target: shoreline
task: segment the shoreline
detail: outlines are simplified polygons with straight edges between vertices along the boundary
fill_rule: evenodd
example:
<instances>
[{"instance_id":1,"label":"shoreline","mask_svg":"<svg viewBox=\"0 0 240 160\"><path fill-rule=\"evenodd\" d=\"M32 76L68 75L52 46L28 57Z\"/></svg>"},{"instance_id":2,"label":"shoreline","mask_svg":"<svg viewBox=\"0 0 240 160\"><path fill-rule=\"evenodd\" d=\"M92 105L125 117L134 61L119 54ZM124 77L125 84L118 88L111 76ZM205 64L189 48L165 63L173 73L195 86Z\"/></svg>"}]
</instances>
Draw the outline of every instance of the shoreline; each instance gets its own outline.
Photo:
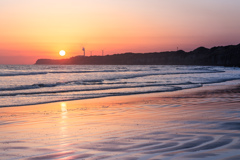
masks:
<instances>
[{"instance_id":1,"label":"shoreline","mask_svg":"<svg viewBox=\"0 0 240 160\"><path fill-rule=\"evenodd\" d=\"M210 91L216 89L222 89L233 88L239 86L236 84L240 84L240 80L236 79L232 80L218 83L206 84L202 85L201 87L197 87L185 89L169 91L165 91L159 92L160 91L145 93L138 93L134 94L118 95L104 96L88 98L76 99L65 100L59 101L45 102L34 104L15 105L11 106L1 106L0 109L3 108L21 107L28 106L32 106L45 105L57 103L66 102L71 103L69 102L76 101L84 101L98 99L104 98L119 97L123 98L123 99L129 96L132 97L143 97L148 96L146 97L153 96L160 96L160 97L165 94L167 95L172 94L176 94L180 93L181 94L187 92L192 92L194 93L202 90L207 89ZM216 86L218 87L215 87Z\"/></svg>"},{"instance_id":2,"label":"shoreline","mask_svg":"<svg viewBox=\"0 0 240 160\"><path fill-rule=\"evenodd\" d=\"M179 160L206 159L211 160L218 159L223 160L236 159L240 158L239 119L240 111L239 107L240 97L240 89L239 84L237 81L235 85L202 86L204 87L171 92L157 93L100 98L61 102L19 107L8 107L0 108L1 113L0 120L0 153L4 159L25 159L29 160L46 159L134 159L174 159Z\"/></svg>"}]
</instances>

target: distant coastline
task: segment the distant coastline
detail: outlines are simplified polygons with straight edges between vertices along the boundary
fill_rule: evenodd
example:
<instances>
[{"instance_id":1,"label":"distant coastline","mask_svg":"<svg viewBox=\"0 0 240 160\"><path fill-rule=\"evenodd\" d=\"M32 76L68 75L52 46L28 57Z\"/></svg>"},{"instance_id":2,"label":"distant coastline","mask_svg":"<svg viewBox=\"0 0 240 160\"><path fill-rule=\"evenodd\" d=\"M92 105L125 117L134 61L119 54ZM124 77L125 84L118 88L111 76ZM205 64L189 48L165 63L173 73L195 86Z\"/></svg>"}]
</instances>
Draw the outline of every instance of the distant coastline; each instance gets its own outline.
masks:
<instances>
[{"instance_id":1,"label":"distant coastline","mask_svg":"<svg viewBox=\"0 0 240 160\"><path fill-rule=\"evenodd\" d=\"M204 47L200 47L190 52L186 52L182 50L174 51L161 52L147 53L127 53L110 55L102 56L78 56L67 59L53 60L55 59L38 59L35 64L40 65L201 65L224 66L233 66L240 67L240 44L236 45L220 46L209 49Z\"/></svg>"}]
</instances>

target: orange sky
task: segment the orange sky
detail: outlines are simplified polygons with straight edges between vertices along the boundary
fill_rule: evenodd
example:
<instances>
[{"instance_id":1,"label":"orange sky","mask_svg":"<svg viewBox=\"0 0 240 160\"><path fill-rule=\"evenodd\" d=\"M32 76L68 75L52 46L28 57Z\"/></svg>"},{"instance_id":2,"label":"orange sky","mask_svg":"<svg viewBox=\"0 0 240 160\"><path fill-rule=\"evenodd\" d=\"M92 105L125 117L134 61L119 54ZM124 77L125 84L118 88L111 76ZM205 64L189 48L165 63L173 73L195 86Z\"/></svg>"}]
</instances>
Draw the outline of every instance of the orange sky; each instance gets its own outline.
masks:
<instances>
[{"instance_id":1,"label":"orange sky","mask_svg":"<svg viewBox=\"0 0 240 160\"><path fill-rule=\"evenodd\" d=\"M204 46L209 47L221 45L240 44L240 23L239 19L240 11L240 1L234 0L204 0L200 1L184 0L170 0L166 1L154 0L73 0L43 0L39 1L31 0L0 0L0 64L33 64L39 58L61 58L58 53L61 49L66 51L66 58L82 54L82 47L86 47L86 54L89 55L91 50L94 55L100 55L103 49L105 54L111 54L127 52L148 52L174 50L178 47L181 49L188 51L200 46Z\"/></svg>"}]
</instances>

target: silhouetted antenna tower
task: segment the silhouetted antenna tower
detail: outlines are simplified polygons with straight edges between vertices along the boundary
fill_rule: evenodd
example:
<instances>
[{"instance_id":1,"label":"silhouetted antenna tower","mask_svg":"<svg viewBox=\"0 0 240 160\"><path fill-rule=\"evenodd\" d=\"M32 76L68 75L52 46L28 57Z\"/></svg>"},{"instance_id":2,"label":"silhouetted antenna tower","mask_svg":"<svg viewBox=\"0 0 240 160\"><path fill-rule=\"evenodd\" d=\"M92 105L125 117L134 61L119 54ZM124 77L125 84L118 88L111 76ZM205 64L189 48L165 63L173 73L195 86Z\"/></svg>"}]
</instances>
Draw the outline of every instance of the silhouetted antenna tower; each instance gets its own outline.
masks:
<instances>
[{"instance_id":1,"label":"silhouetted antenna tower","mask_svg":"<svg viewBox=\"0 0 240 160\"><path fill-rule=\"evenodd\" d=\"M83 53L85 57L85 48L84 47L82 48L83 52Z\"/></svg>"},{"instance_id":2,"label":"silhouetted antenna tower","mask_svg":"<svg viewBox=\"0 0 240 160\"><path fill-rule=\"evenodd\" d=\"M102 56L104 56L104 50L102 50Z\"/></svg>"}]
</instances>

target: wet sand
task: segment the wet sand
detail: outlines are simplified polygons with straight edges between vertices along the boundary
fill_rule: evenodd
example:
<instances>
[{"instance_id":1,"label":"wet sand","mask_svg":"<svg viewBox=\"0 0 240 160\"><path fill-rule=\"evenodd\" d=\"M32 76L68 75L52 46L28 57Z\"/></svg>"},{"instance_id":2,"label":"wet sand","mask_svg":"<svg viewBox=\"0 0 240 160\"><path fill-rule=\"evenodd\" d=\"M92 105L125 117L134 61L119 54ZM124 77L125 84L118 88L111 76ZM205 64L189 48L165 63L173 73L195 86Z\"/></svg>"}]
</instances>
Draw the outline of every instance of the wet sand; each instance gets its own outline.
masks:
<instances>
[{"instance_id":1,"label":"wet sand","mask_svg":"<svg viewBox=\"0 0 240 160\"><path fill-rule=\"evenodd\" d=\"M151 94L102 98L95 99L46 104L30 106L0 108L0 159L26 159L30 160L49 159L60 159L64 160L77 159L124 159L128 160L143 159L149 159L153 160L158 159L166 160L170 159L181 160L201 159L216 160L240 160L240 90L238 86L214 86L175 92Z\"/></svg>"}]
</instances>

